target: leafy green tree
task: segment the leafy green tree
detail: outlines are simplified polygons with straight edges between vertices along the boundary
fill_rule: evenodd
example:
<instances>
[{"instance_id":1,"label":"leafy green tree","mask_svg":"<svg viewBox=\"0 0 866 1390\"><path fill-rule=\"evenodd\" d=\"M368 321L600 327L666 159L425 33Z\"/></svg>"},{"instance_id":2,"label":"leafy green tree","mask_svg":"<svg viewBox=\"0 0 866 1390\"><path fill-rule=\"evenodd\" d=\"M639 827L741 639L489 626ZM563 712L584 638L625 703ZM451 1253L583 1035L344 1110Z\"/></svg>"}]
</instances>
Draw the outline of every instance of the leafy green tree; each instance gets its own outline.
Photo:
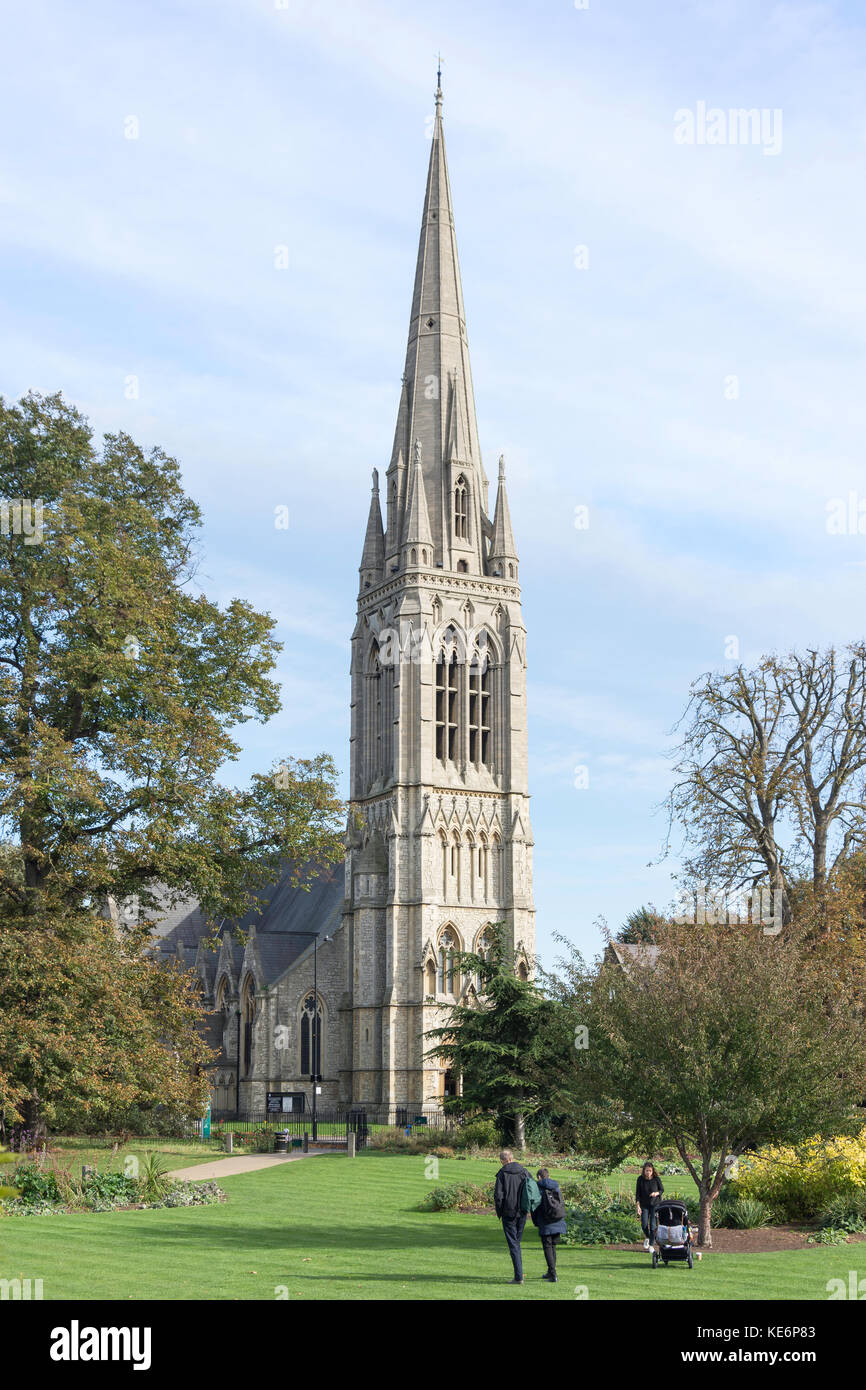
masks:
<instances>
[{"instance_id":1,"label":"leafy green tree","mask_svg":"<svg viewBox=\"0 0 866 1390\"><path fill-rule=\"evenodd\" d=\"M624 944L654 944L666 927L666 920L652 905L643 906L629 914L623 926L616 935L615 940Z\"/></svg>"},{"instance_id":2,"label":"leafy green tree","mask_svg":"<svg viewBox=\"0 0 866 1390\"><path fill-rule=\"evenodd\" d=\"M95 1129L132 1109L165 1122L202 1114L209 1088L205 1069L214 1056L197 1029L202 1006L196 977L175 963L162 964L147 949L147 928L137 926L119 934L110 922L87 912L52 920L0 918L0 1113L7 1135L15 1138L24 1130L34 1143L49 1124Z\"/></svg>"},{"instance_id":3,"label":"leafy green tree","mask_svg":"<svg viewBox=\"0 0 866 1390\"><path fill-rule=\"evenodd\" d=\"M272 619L238 598L221 607L204 595L196 579L199 510L183 491L178 463L157 448L145 451L123 432L95 444L88 422L60 397L30 394L16 405L0 400L0 473L4 503L0 556L0 1099L6 1118L34 1129L76 1105L93 1118L129 1106L200 1113L206 1056L194 1027L203 1010L193 978L154 962L136 925L170 900L195 895L213 921L241 915L287 866L298 880L341 858L343 814L331 758L283 759L241 789L225 786L218 774L239 752L231 730L248 720L267 721L279 708ZM125 933L108 926L113 902Z\"/></svg>"},{"instance_id":4,"label":"leafy green tree","mask_svg":"<svg viewBox=\"0 0 866 1390\"><path fill-rule=\"evenodd\" d=\"M491 945L485 953L456 953L454 969L476 981L475 998L449 1007L447 1022L426 1035L439 1041L429 1054L445 1060L462 1078L462 1094L446 1099L445 1108L454 1111L481 1111L495 1114L501 1132L518 1148L525 1148L525 1120L545 1104L545 1068L554 1043L556 1024L555 1007L533 982L519 978L515 955L508 943L504 922L489 927Z\"/></svg>"},{"instance_id":5,"label":"leafy green tree","mask_svg":"<svg viewBox=\"0 0 866 1390\"><path fill-rule=\"evenodd\" d=\"M59 397L30 395L14 406L0 400L0 460L5 497L42 502L41 539L10 530L0 538L0 831L8 842L0 863L0 906L20 919L54 916L136 896L146 912L157 879L178 895L195 894L213 917L242 915L253 892L272 882L284 865L322 865L340 858L342 813L331 759L285 760L243 789L227 788L217 780L219 769L238 755L230 729L248 720L266 721L279 707L272 619L237 598L221 609L196 584L198 509L182 490L178 463L157 448L145 451L126 434L108 435L97 449L87 421Z\"/></svg>"},{"instance_id":6,"label":"leafy green tree","mask_svg":"<svg viewBox=\"0 0 866 1390\"><path fill-rule=\"evenodd\" d=\"M551 1095L557 1106L567 1103L597 1152L655 1151L663 1144L674 1146L699 1189L699 1241L711 1245L710 1210L730 1172L729 1162L749 1148L772 1142L797 1143L817 1133L832 1134L850 1128L854 1109L866 1090L866 1023L858 1007L858 971L827 939L793 927L786 937L766 935L756 926L671 927L658 944L658 955L630 961L626 969L607 956L601 965L588 967L573 948L554 992L587 1042L574 1050L552 1082Z\"/></svg>"}]
</instances>

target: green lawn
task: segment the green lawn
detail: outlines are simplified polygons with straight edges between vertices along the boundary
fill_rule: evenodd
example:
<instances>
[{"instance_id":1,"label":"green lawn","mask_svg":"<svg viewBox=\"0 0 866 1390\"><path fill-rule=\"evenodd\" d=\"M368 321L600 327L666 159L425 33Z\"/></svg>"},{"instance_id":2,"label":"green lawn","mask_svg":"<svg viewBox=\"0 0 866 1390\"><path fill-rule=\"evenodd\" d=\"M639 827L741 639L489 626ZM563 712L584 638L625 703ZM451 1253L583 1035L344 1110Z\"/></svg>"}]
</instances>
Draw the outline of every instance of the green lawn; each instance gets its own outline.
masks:
<instances>
[{"instance_id":1,"label":"green lawn","mask_svg":"<svg viewBox=\"0 0 866 1390\"><path fill-rule=\"evenodd\" d=\"M62 1165L70 1168L77 1176L83 1164L95 1164L100 1171L122 1171L124 1160L130 1153L140 1159L153 1152L160 1152L168 1169L192 1167L200 1163L210 1162L225 1156L224 1144L215 1138L209 1141L166 1139L132 1139L112 1157L112 1141L78 1136L58 1136L51 1141L51 1155Z\"/></svg>"},{"instance_id":2,"label":"green lawn","mask_svg":"<svg viewBox=\"0 0 866 1390\"><path fill-rule=\"evenodd\" d=\"M290 1299L549 1299L572 1300L582 1286L590 1299L825 1299L828 1278L846 1278L857 1262L851 1247L809 1249L787 1253L740 1256L706 1253L700 1266L652 1270L648 1256L628 1251L570 1248L560 1250L558 1285L542 1283L543 1261L535 1228L528 1227L524 1239L525 1286L509 1287L510 1263L498 1223L491 1217L414 1211L429 1188L424 1157L365 1153L353 1161L338 1153L223 1180L230 1201L219 1207L0 1219L0 1278L43 1278L45 1299L274 1299L277 1287L286 1285ZM490 1179L498 1166L491 1160L439 1160L439 1182ZM668 1181L686 1191L686 1178Z\"/></svg>"}]
</instances>

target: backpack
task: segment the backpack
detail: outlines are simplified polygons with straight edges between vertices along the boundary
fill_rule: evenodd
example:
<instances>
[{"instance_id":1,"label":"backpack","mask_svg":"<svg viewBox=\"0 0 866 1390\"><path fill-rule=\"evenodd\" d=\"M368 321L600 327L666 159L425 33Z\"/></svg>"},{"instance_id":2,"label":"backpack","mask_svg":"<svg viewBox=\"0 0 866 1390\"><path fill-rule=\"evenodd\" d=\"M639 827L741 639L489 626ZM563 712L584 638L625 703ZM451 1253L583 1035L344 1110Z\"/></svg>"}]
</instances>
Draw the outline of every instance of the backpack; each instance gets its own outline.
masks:
<instances>
[{"instance_id":1,"label":"backpack","mask_svg":"<svg viewBox=\"0 0 866 1390\"><path fill-rule=\"evenodd\" d=\"M528 1173L521 1186L520 1195L520 1210L524 1213L534 1212L538 1207L541 1201L541 1192L535 1180Z\"/></svg>"},{"instance_id":2,"label":"backpack","mask_svg":"<svg viewBox=\"0 0 866 1390\"><path fill-rule=\"evenodd\" d=\"M566 1211L564 1202L560 1191L545 1187L540 1190L540 1210L539 1215L541 1222L545 1225L552 1224L565 1219Z\"/></svg>"}]
</instances>

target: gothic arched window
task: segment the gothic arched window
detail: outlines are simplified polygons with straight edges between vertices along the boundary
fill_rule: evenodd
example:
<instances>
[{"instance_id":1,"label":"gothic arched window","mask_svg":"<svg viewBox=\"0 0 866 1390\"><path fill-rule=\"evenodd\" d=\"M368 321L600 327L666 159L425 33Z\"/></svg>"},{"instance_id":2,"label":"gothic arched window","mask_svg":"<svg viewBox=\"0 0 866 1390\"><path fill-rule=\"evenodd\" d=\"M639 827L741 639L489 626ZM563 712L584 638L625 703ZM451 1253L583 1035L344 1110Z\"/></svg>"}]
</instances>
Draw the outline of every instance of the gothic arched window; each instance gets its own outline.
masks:
<instances>
[{"instance_id":1,"label":"gothic arched window","mask_svg":"<svg viewBox=\"0 0 866 1390\"><path fill-rule=\"evenodd\" d=\"M486 925L482 930L476 943L475 954L486 962L493 944L493 937L489 927ZM483 986L481 974L477 972L476 977L476 987L480 993Z\"/></svg>"},{"instance_id":2,"label":"gothic arched window","mask_svg":"<svg viewBox=\"0 0 866 1390\"><path fill-rule=\"evenodd\" d=\"M436 756L442 761L457 759L459 696L459 669L456 637L453 628L449 628L444 636L443 645L437 655L435 697L435 744Z\"/></svg>"},{"instance_id":3,"label":"gothic arched window","mask_svg":"<svg viewBox=\"0 0 866 1390\"><path fill-rule=\"evenodd\" d=\"M440 933L439 944L437 982L437 993L455 996L459 991L460 979L455 960L455 953L459 951L459 942L455 932L451 927L447 927Z\"/></svg>"},{"instance_id":4,"label":"gothic arched window","mask_svg":"<svg viewBox=\"0 0 866 1390\"><path fill-rule=\"evenodd\" d=\"M491 731L490 708L490 669L486 659L482 660L476 656L469 670L469 715L468 720L469 742L469 760L478 767L490 765L491 757L490 739Z\"/></svg>"},{"instance_id":5,"label":"gothic arched window","mask_svg":"<svg viewBox=\"0 0 866 1390\"><path fill-rule=\"evenodd\" d=\"M370 781L386 775L391 767L391 751L393 696L393 674L387 663L383 666L378 644L374 643L371 649L368 668L367 746Z\"/></svg>"},{"instance_id":6,"label":"gothic arched window","mask_svg":"<svg viewBox=\"0 0 866 1390\"><path fill-rule=\"evenodd\" d=\"M373 681L375 695L374 702L374 770L378 773L382 766L382 737L383 733L382 722L383 707L382 702L383 695L382 688L382 672L378 656L374 662Z\"/></svg>"},{"instance_id":7,"label":"gothic arched window","mask_svg":"<svg viewBox=\"0 0 866 1390\"><path fill-rule=\"evenodd\" d=\"M454 517L455 537L462 539L467 539L467 488L465 478L461 475L456 482L454 494Z\"/></svg>"},{"instance_id":8,"label":"gothic arched window","mask_svg":"<svg viewBox=\"0 0 866 1390\"><path fill-rule=\"evenodd\" d=\"M317 1000L315 995L311 993L303 1001L300 1025L300 1075L320 1077L322 1070L321 1064L323 1032L323 1015L321 1000ZM312 1064L315 1055L315 1065Z\"/></svg>"}]
</instances>

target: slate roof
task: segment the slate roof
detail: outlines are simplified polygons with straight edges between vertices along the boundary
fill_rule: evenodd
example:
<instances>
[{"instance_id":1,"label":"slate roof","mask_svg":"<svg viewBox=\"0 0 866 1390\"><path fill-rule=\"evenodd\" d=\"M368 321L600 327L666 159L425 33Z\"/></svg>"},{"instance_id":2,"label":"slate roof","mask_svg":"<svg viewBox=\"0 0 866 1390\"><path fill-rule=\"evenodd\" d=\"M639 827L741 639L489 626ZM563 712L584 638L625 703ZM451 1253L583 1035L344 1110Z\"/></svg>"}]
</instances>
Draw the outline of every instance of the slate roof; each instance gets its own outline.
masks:
<instances>
[{"instance_id":1,"label":"slate roof","mask_svg":"<svg viewBox=\"0 0 866 1390\"><path fill-rule=\"evenodd\" d=\"M611 941L607 949L611 952L624 971L628 972L635 965L652 967L656 964L660 950L659 946L645 943L623 943Z\"/></svg>"},{"instance_id":2,"label":"slate roof","mask_svg":"<svg viewBox=\"0 0 866 1390\"><path fill-rule=\"evenodd\" d=\"M252 909L239 920L221 924L220 932L237 927L246 932L255 927L258 956L266 984L270 984L286 971L312 944L314 936L331 935L340 925L344 894L344 865L338 864L303 883L292 886L288 869L274 885L258 896L263 904L260 914ZM184 959L193 966L199 941L212 930L196 899L188 899L165 913L156 923L153 934L161 954L176 957L178 945L182 946ZM245 947L233 937L231 945L235 969L241 969Z\"/></svg>"}]
</instances>

